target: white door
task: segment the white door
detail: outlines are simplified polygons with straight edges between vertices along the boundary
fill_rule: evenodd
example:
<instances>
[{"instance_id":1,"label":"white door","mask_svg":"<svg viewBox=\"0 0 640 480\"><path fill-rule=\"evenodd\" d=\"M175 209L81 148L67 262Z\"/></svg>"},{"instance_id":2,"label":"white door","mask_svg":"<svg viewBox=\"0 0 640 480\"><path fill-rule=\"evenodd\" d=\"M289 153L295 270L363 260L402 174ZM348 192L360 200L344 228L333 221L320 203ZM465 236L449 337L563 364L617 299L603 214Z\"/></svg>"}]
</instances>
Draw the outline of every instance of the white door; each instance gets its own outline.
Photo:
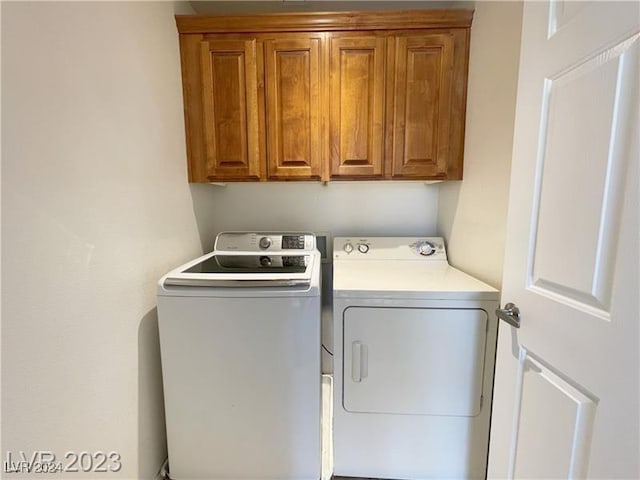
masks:
<instances>
[{"instance_id":1,"label":"white door","mask_svg":"<svg viewBox=\"0 0 640 480\"><path fill-rule=\"evenodd\" d=\"M524 7L521 56L502 302L514 302L520 311L521 328L517 329L501 321L489 464L489 478L625 478L640 479L639 402L639 229L638 187L640 3L597 3L555 2L527 2Z\"/></svg>"}]
</instances>

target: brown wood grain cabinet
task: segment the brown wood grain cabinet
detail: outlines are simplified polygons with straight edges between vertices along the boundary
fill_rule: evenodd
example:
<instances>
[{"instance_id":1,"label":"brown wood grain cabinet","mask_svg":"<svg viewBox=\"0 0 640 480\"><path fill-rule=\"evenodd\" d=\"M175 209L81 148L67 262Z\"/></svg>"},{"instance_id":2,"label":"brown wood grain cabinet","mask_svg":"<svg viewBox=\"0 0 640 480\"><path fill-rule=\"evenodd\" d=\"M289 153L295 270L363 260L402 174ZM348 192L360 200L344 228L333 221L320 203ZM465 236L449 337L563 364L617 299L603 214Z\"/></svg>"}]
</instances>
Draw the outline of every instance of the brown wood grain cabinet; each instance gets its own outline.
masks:
<instances>
[{"instance_id":1,"label":"brown wood grain cabinet","mask_svg":"<svg viewBox=\"0 0 640 480\"><path fill-rule=\"evenodd\" d=\"M456 37L464 37L464 32L441 31L397 36L395 40L395 64L393 98L393 115L392 178L459 178L462 170L462 129L455 129L456 123L464 122L465 95L463 89L456 90L454 83L467 80L460 78L465 71L464 57L455 55L456 48L463 48L467 38L458 38L459 45L455 45Z\"/></svg>"},{"instance_id":2,"label":"brown wood grain cabinet","mask_svg":"<svg viewBox=\"0 0 640 480\"><path fill-rule=\"evenodd\" d=\"M321 174L322 137L321 120L321 71L320 58L323 39L318 35L296 38L274 39L265 40L266 58L266 105L267 121L266 126L268 177L274 179L285 179L298 178L319 179Z\"/></svg>"},{"instance_id":3,"label":"brown wood grain cabinet","mask_svg":"<svg viewBox=\"0 0 640 480\"><path fill-rule=\"evenodd\" d=\"M383 154L384 142L383 133L385 88L385 38L373 36L344 37L333 36L329 39L330 45L330 63L329 120L331 177L343 176L352 177L381 177L383 173Z\"/></svg>"},{"instance_id":4,"label":"brown wood grain cabinet","mask_svg":"<svg viewBox=\"0 0 640 480\"><path fill-rule=\"evenodd\" d=\"M176 16L180 37L189 178L191 182L290 180L339 180L362 179L439 180L462 179L463 149L471 10L422 10L402 12L363 12L309 13L220 16Z\"/></svg>"},{"instance_id":5,"label":"brown wood grain cabinet","mask_svg":"<svg viewBox=\"0 0 640 480\"><path fill-rule=\"evenodd\" d=\"M208 180L233 179L258 179L261 175L259 114L258 105L258 85L260 81L258 76L257 57L262 54L257 50L256 39L242 40L217 40L204 40L200 43L201 55L203 122L204 141L206 156L206 175Z\"/></svg>"}]
</instances>

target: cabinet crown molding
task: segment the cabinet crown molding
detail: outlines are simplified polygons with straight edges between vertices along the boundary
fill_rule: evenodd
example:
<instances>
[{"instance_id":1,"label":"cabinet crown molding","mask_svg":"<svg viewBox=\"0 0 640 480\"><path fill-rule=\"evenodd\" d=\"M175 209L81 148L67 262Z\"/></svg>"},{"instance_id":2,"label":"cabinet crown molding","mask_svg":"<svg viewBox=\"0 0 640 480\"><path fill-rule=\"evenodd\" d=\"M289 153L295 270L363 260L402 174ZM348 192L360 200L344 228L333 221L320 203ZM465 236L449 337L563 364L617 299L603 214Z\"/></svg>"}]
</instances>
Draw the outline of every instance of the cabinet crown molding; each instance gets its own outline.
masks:
<instances>
[{"instance_id":1,"label":"cabinet crown molding","mask_svg":"<svg viewBox=\"0 0 640 480\"><path fill-rule=\"evenodd\" d=\"M392 11L310 12L219 15L175 15L178 32L184 34L227 33L286 32L314 32L364 30L405 30L410 29L470 27L473 16L473 9L424 9L426 10Z\"/></svg>"}]
</instances>

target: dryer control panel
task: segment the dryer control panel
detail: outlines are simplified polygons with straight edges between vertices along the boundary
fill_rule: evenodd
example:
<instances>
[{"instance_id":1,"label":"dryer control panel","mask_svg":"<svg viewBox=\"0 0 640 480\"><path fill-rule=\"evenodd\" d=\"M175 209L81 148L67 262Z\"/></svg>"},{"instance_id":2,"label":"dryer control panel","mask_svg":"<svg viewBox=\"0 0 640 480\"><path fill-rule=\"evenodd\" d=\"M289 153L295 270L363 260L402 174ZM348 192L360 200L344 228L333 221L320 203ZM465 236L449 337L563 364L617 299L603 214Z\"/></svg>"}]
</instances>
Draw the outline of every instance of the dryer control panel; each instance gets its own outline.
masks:
<instances>
[{"instance_id":1,"label":"dryer control panel","mask_svg":"<svg viewBox=\"0 0 640 480\"><path fill-rule=\"evenodd\" d=\"M447 261L443 237L357 237L334 237L334 260L404 260Z\"/></svg>"}]
</instances>

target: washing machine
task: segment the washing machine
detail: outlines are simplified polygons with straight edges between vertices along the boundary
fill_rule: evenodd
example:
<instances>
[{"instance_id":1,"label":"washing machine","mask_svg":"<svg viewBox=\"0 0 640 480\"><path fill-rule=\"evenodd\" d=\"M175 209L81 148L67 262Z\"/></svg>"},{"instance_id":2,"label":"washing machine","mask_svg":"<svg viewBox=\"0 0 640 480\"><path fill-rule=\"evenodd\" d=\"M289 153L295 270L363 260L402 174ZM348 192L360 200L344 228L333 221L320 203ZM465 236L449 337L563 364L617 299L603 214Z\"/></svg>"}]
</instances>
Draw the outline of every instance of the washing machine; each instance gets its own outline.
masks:
<instances>
[{"instance_id":1,"label":"washing machine","mask_svg":"<svg viewBox=\"0 0 640 480\"><path fill-rule=\"evenodd\" d=\"M320 259L313 235L304 233L264 233L228 232L217 235L214 251L171 271L160 280L157 291L159 326L170 476L174 480L270 479L289 480L318 480L321 474Z\"/></svg>"},{"instance_id":2,"label":"washing machine","mask_svg":"<svg viewBox=\"0 0 640 480\"><path fill-rule=\"evenodd\" d=\"M486 474L497 328L497 320L494 313L500 301L497 290L449 265L443 238L336 237L334 242L333 307L334 335L334 384L333 455L335 475L392 479L483 479Z\"/></svg>"}]
</instances>

